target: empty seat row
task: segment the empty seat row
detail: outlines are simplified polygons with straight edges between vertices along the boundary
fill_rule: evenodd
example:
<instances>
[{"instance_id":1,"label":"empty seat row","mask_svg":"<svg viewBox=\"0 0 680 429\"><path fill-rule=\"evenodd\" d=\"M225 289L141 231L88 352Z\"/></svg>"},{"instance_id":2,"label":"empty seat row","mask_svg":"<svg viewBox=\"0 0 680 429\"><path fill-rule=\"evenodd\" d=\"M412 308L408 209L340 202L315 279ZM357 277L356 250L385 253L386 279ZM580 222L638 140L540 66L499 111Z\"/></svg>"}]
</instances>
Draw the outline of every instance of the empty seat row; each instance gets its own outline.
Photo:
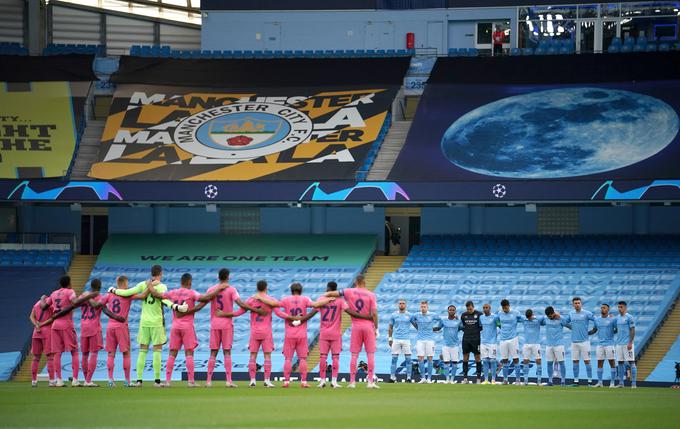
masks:
<instances>
[{"instance_id":1,"label":"empty seat row","mask_svg":"<svg viewBox=\"0 0 680 429\"><path fill-rule=\"evenodd\" d=\"M202 58L292 58L338 58L361 57L380 57L411 56L415 54L415 50L398 49L400 50L275 50L271 51L245 50L174 50L169 46L159 46L133 45L130 50L130 55L136 56L178 58L188 59L193 58L197 59Z\"/></svg>"},{"instance_id":2,"label":"empty seat row","mask_svg":"<svg viewBox=\"0 0 680 429\"><path fill-rule=\"evenodd\" d=\"M43 55L49 56L54 55L81 54L88 55L105 56L105 47L101 45L87 44L49 44L43 51Z\"/></svg>"}]
</instances>

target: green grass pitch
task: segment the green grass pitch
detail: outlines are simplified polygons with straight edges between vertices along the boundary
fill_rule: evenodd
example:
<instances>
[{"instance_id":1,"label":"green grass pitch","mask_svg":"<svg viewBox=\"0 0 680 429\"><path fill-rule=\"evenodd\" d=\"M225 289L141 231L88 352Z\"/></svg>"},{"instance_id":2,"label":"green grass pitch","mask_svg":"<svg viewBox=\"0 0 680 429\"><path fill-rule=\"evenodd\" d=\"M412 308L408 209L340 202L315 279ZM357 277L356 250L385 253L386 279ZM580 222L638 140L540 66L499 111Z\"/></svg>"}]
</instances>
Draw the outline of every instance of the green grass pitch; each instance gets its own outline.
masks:
<instances>
[{"instance_id":1,"label":"green grass pitch","mask_svg":"<svg viewBox=\"0 0 680 429\"><path fill-rule=\"evenodd\" d=\"M381 390L369 390L359 384L356 389L301 389L295 383L288 389L247 388L242 382L238 389L225 389L220 382L212 388L187 389L183 383L174 383L170 389L157 389L148 384L143 389L107 388L47 388L45 384L33 390L28 383L0 383L0 427L108 427L113 428L136 427L168 427L287 428L391 428L427 429L431 428L472 427L575 429L592 428L680 428L680 390L665 388L614 389L600 388L555 388L529 386L429 385L381 384Z\"/></svg>"}]
</instances>

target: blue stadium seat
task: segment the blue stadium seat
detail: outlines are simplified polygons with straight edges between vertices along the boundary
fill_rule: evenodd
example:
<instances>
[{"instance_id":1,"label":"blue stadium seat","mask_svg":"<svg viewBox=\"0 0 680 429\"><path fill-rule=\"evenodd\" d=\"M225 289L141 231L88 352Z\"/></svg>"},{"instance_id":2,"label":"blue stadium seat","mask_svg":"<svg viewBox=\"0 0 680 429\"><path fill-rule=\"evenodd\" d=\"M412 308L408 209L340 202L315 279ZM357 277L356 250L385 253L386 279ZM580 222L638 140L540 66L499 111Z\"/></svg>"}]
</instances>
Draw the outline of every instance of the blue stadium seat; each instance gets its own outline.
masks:
<instances>
[{"instance_id":1,"label":"blue stadium seat","mask_svg":"<svg viewBox=\"0 0 680 429\"><path fill-rule=\"evenodd\" d=\"M522 51L518 48L511 48L510 51L510 55L513 56L517 56L521 55Z\"/></svg>"},{"instance_id":2,"label":"blue stadium seat","mask_svg":"<svg viewBox=\"0 0 680 429\"><path fill-rule=\"evenodd\" d=\"M534 49L528 47L526 48L522 48L522 55L526 56L535 54L534 53Z\"/></svg>"}]
</instances>

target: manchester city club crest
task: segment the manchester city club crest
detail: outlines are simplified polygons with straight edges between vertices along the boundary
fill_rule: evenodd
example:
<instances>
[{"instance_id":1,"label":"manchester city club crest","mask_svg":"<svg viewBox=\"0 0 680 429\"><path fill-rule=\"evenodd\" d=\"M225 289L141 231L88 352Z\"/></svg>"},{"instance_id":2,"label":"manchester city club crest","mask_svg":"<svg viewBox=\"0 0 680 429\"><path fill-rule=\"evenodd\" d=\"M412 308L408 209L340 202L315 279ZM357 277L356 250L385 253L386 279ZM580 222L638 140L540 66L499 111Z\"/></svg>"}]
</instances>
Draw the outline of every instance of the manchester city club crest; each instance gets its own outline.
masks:
<instances>
[{"instance_id":1,"label":"manchester city club crest","mask_svg":"<svg viewBox=\"0 0 680 429\"><path fill-rule=\"evenodd\" d=\"M174 138L180 148L197 156L213 159L217 162L234 163L284 151L307 141L313 130L312 121L306 114L294 108L279 104L248 102L228 105L203 111L188 117L181 121L176 128Z\"/></svg>"}]
</instances>

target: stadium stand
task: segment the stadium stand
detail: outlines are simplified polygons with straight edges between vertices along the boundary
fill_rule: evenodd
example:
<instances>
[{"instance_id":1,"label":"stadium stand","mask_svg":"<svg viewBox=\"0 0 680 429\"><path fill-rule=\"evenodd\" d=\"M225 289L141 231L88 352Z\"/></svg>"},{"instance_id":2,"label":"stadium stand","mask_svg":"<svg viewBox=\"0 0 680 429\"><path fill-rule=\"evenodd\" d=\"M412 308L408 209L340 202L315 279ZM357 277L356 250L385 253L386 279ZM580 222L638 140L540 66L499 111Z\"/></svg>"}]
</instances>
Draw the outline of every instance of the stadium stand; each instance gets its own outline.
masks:
<instances>
[{"instance_id":1,"label":"stadium stand","mask_svg":"<svg viewBox=\"0 0 680 429\"><path fill-rule=\"evenodd\" d=\"M28 50L20 44L15 42L0 42L0 55L17 55L24 56L28 55Z\"/></svg>"},{"instance_id":2,"label":"stadium stand","mask_svg":"<svg viewBox=\"0 0 680 429\"><path fill-rule=\"evenodd\" d=\"M18 267L25 266L48 267L57 267L66 268L70 264L71 254L71 250L13 250L0 248L0 267Z\"/></svg>"},{"instance_id":3,"label":"stadium stand","mask_svg":"<svg viewBox=\"0 0 680 429\"><path fill-rule=\"evenodd\" d=\"M240 59L251 58L256 59L279 58L349 58L372 57L396 57L411 56L415 54L415 49L381 50L289 50L282 51L278 50L268 51L247 50L243 51L239 50L233 51L226 50L222 51L218 50L174 50L169 46L133 45L130 50L130 55L134 56L168 58L179 58L188 59L192 58L211 59Z\"/></svg>"},{"instance_id":4,"label":"stadium stand","mask_svg":"<svg viewBox=\"0 0 680 429\"><path fill-rule=\"evenodd\" d=\"M584 308L598 315L601 302L613 304L619 300L627 301L631 312L637 319L635 346L639 353L680 292L680 240L661 237L467 237L425 236L420 245L414 247L401 268L385 277L376 290L380 315L381 334L386 335L389 315L396 310L397 299L407 299L411 313L419 312L418 303L422 300L429 300L431 311L444 317L448 305L455 304L459 314L465 310L464 303L471 298L480 310L483 303L490 303L494 312L500 310L499 300L508 298L512 306L523 314L526 309L532 308L535 314L542 314L545 306L554 305L556 310L565 314L571 309L571 297L581 295L584 300ZM390 351L386 343L380 343L376 358L377 372L389 372ZM565 345L570 335L565 333ZM523 339L520 327L520 344Z\"/></svg>"},{"instance_id":5,"label":"stadium stand","mask_svg":"<svg viewBox=\"0 0 680 429\"><path fill-rule=\"evenodd\" d=\"M678 365L680 362L680 335L678 335L676 340L666 354L663 359L646 379L648 381L667 382L677 380Z\"/></svg>"},{"instance_id":6,"label":"stadium stand","mask_svg":"<svg viewBox=\"0 0 680 429\"><path fill-rule=\"evenodd\" d=\"M289 285L296 280L304 285L303 294L315 299L325 292L327 281L336 281L341 288L350 286L354 278L367 263L375 247L375 238L371 236L208 236L200 237L186 235L150 236L117 235L110 238L97 261L89 279L100 278L104 289L115 285L117 275L127 275L131 286L148 278L150 266L157 262L165 268L163 282L171 289L179 287L181 274L188 272L193 276L192 288L203 293L217 282L217 271L224 266L231 270L230 283L236 288L243 299L255 293L255 285L258 280L266 279L269 285L269 294L277 299L290 294ZM234 319L235 334L232 352L235 372L247 372L249 328L249 315ZM207 361L209 352L209 308L196 314L196 331L199 343L196 353L196 362ZM272 355L273 371L280 371L283 364L281 349L284 326L282 319L273 316L273 331L277 349ZM132 304L129 316L131 334L137 332L141 309L139 304ZM311 344L318 334L318 318L308 324L308 339ZM97 379L106 379L105 354L100 352ZM179 379L184 368L184 356L180 352L172 378ZM136 356L138 345L132 340L132 353ZM107 317L102 317L103 331L106 332ZM74 317L78 333L80 328L79 317ZM163 255L154 260L150 259L150 255Z\"/></svg>"}]
</instances>

